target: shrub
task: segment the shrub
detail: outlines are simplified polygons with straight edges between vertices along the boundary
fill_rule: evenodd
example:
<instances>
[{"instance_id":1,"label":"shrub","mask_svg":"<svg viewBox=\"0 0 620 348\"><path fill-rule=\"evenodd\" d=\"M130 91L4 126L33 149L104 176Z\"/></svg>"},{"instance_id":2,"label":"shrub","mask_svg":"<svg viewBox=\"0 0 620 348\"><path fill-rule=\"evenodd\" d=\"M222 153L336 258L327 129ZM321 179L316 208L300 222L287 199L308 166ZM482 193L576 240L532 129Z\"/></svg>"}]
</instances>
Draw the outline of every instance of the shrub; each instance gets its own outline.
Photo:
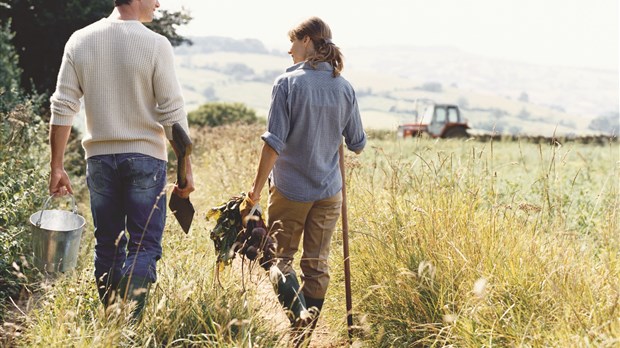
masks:
<instances>
[{"instance_id":1,"label":"shrub","mask_svg":"<svg viewBox=\"0 0 620 348\"><path fill-rule=\"evenodd\" d=\"M435 82L426 82L419 88L422 90L430 92L434 92L438 93L443 91L443 87L442 87L441 83Z\"/></svg>"},{"instance_id":2,"label":"shrub","mask_svg":"<svg viewBox=\"0 0 620 348\"><path fill-rule=\"evenodd\" d=\"M16 296L25 279L22 274L28 268L23 255L29 255L31 251L29 240L30 232L29 217L41 204L41 193L45 191L47 186L47 174L48 162L46 142L47 132L47 125L37 113L38 105L35 101L30 100L19 104L9 112L0 111L2 146L0 150L0 285L0 320L4 315L4 305L9 297Z\"/></svg>"},{"instance_id":3,"label":"shrub","mask_svg":"<svg viewBox=\"0 0 620 348\"><path fill-rule=\"evenodd\" d=\"M243 103L228 103L217 102L213 103L208 103L204 104L197 109L188 114L188 123L193 126L204 127L204 126L213 127L235 123L251 124L256 123L258 119L255 111L246 107Z\"/></svg>"},{"instance_id":4,"label":"shrub","mask_svg":"<svg viewBox=\"0 0 620 348\"><path fill-rule=\"evenodd\" d=\"M3 24L0 20L0 94L3 106L0 112L5 112L7 108L11 108L16 103L19 98L19 84L22 71L18 65L19 56L16 53L14 48L11 43L14 36L14 33L10 31L10 21Z\"/></svg>"},{"instance_id":5,"label":"shrub","mask_svg":"<svg viewBox=\"0 0 620 348\"><path fill-rule=\"evenodd\" d=\"M3 321L5 314L5 305L9 297L15 298L27 278L22 274L28 272L27 259L22 256L30 254L29 238L30 232L29 217L40 203L36 199L47 186L47 176L45 171L48 167L46 153L47 125L39 115L42 96L28 96L18 87L22 70L18 66L18 57L10 41L13 36L9 29L9 24L4 25L0 23L0 79L0 249L0 321Z\"/></svg>"}]
</instances>

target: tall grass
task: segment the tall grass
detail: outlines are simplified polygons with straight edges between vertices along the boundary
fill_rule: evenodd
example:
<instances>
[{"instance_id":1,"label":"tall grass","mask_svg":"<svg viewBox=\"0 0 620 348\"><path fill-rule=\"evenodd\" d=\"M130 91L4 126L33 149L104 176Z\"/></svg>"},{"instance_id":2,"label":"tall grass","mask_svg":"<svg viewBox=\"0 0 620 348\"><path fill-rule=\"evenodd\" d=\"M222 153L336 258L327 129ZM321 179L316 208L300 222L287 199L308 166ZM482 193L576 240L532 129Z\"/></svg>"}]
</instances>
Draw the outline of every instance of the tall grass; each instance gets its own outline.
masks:
<instances>
[{"instance_id":1,"label":"tall grass","mask_svg":"<svg viewBox=\"0 0 620 348\"><path fill-rule=\"evenodd\" d=\"M349 185L352 234L353 274L356 293L364 295L358 304L358 313L366 315L371 346L492 346L612 346L620 344L620 311L618 304L620 281L618 210L618 144L602 147L577 145L560 147L513 143L482 144L474 142L421 141L376 144L364 160L368 165L354 165Z\"/></svg>"},{"instance_id":2,"label":"tall grass","mask_svg":"<svg viewBox=\"0 0 620 348\"><path fill-rule=\"evenodd\" d=\"M158 281L152 289L142 322L130 323L128 308L112 307L106 313L98 299L94 282L92 259L95 247L91 229L87 229L83 236L78 269L74 273L57 276L34 290L30 305L32 309L21 319L23 328L19 336L12 339L10 343L18 346L87 347L216 346L221 347L252 346L270 347L282 342L286 333L275 329L276 324L262 319L261 307L266 301L263 296L257 298L255 285L264 283L264 278L257 272L243 283L238 264L221 272L218 281L214 277L215 256L209 232L213 225L205 220L205 211L245 189L253 178L248 174L254 170L255 162L252 152L258 153L258 133L236 134L240 130L248 126L238 128L224 127L212 133L194 135L196 154L193 167L197 191L191 198L197 210L190 234L185 235L169 213L163 241L163 258L158 264ZM240 176L235 167L246 167L244 176ZM248 146L244 141L255 137L255 144ZM88 211L82 210L87 220L91 221ZM274 294L268 303L276 302ZM248 161L239 161L240 155ZM252 131L257 132L260 128L254 127ZM175 176L171 170L170 179Z\"/></svg>"},{"instance_id":3,"label":"tall grass","mask_svg":"<svg viewBox=\"0 0 620 348\"><path fill-rule=\"evenodd\" d=\"M604 146L569 144L561 147L516 143L481 143L473 141L450 141L372 139L362 156L347 155L348 198L353 295L357 345L369 347L451 346L458 347L501 346L590 346L611 347L620 344L620 247L618 217L620 203L618 192L619 163L617 143ZM209 233L214 224L203 217L208 209L247 189L252 181L260 150L262 126L219 127L193 134L196 152L193 165L197 191L190 197L197 210L191 233L185 236L170 214L164 237L164 257L158 264L158 281L152 291L142 322L135 324L127 323L128 310L114 307L105 313L97 297L92 274L93 232L85 231L78 270L43 284L31 299L31 309L22 319L23 331L10 342L16 346L89 347L152 347L205 346L286 347L286 320L264 274L258 269L242 273L239 260L215 277L215 255ZM336 232L332 247L331 264L332 280L313 346L344 346L347 340L340 230Z\"/></svg>"}]
</instances>

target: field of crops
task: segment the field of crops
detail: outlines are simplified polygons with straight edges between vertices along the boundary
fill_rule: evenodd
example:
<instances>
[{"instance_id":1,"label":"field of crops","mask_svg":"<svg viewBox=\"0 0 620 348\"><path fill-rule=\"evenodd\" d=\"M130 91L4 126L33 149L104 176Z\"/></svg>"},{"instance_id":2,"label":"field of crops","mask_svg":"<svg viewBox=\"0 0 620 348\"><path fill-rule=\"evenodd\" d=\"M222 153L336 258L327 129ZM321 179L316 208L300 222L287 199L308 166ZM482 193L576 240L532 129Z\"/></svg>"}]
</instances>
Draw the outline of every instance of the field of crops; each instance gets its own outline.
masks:
<instances>
[{"instance_id":1,"label":"field of crops","mask_svg":"<svg viewBox=\"0 0 620 348\"><path fill-rule=\"evenodd\" d=\"M609 347L620 346L620 205L619 188L620 166L618 142L601 145L570 143L555 146L525 142L479 142L474 140L382 139L373 137L362 155L347 154L347 195L356 347L596 346ZM197 212L190 235L185 235L170 215L164 237L164 257L158 264L159 280L152 289L144 318L138 325L126 325L125 312L115 307L105 314L97 298L92 275L93 240L90 219L82 243L79 265L77 271L33 286L26 315L17 314L5 343L16 346L57 347L176 347L180 346L255 347L286 347L287 322L261 269L242 267L239 258L214 278L215 252L208 233L215 223L204 218L207 210L248 189L253 179L261 144L262 126L230 126L192 132L195 140L194 174L197 190L191 197ZM339 347L348 345L340 228L332 244L331 266L332 282L312 347ZM82 212L88 212L88 193L82 188L79 194Z\"/></svg>"}]
</instances>

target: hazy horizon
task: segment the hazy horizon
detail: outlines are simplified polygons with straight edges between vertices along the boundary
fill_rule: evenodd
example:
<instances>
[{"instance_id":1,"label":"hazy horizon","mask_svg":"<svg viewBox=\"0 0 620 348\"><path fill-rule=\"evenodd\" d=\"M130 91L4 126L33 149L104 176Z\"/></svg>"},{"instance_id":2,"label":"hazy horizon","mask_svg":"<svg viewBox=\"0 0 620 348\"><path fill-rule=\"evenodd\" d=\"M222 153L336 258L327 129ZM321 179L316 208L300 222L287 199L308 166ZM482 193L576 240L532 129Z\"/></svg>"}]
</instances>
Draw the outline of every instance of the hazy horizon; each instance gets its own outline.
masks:
<instances>
[{"instance_id":1,"label":"hazy horizon","mask_svg":"<svg viewBox=\"0 0 620 348\"><path fill-rule=\"evenodd\" d=\"M565 1L555 0L538 1L532 0L515 1L474 0L466 2L456 0L441 0L430 3L412 0L385 0L380 5L367 3L356 3L354 8L350 3L316 0L308 5L291 7L290 3L280 0L267 0L260 2L245 0L234 0L218 3L201 0L168 1L163 0L160 9L171 10L188 9L194 19L189 24L178 29L179 33L186 36L220 36L238 39L258 39L271 49L287 51L289 46L287 31L302 20L315 14L326 21L332 29L334 42L346 50L356 47L407 46L454 47L472 54L534 64L590 68L618 71L619 55L619 42L618 27L619 9L617 0L600 0L593 2L582 0Z\"/></svg>"}]
</instances>

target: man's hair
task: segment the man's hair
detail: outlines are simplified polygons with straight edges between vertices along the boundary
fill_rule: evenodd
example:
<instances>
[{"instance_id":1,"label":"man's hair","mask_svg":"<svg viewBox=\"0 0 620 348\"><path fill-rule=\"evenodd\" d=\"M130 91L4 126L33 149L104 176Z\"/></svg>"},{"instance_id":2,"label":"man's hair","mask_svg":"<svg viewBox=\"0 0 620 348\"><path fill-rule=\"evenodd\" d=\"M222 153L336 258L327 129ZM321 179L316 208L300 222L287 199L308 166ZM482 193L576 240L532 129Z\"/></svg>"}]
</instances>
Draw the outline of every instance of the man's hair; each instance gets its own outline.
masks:
<instances>
[{"instance_id":1,"label":"man's hair","mask_svg":"<svg viewBox=\"0 0 620 348\"><path fill-rule=\"evenodd\" d=\"M132 0L114 0L114 4L116 8L116 6L126 5L130 4Z\"/></svg>"},{"instance_id":2,"label":"man's hair","mask_svg":"<svg viewBox=\"0 0 620 348\"><path fill-rule=\"evenodd\" d=\"M296 39L301 40L306 36L310 38L315 48L315 54L306 60L314 67L318 62L327 62L331 64L333 68L333 77L339 76L343 68L343 57L339 48L331 42L332 36L331 30L328 25L318 17L310 17L288 32L291 41Z\"/></svg>"}]
</instances>

